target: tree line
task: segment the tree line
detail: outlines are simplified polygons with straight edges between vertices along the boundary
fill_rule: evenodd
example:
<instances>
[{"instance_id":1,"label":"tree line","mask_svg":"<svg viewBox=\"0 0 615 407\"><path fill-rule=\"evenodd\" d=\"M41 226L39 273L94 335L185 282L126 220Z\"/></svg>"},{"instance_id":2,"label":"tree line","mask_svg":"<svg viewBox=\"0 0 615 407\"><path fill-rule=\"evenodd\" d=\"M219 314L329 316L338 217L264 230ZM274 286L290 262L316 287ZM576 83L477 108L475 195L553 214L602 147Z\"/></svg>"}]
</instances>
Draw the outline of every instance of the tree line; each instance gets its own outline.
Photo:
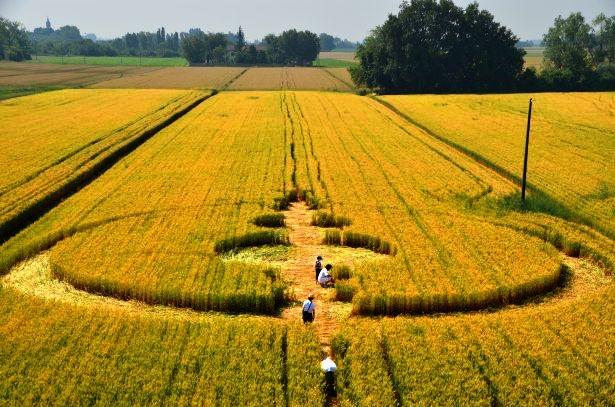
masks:
<instances>
[{"instance_id":1,"label":"tree line","mask_svg":"<svg viewBox=\"0 0 615 407\"><path fill-rule=\"evenodd\" d=\"M53 55L106 56L140 56L173 57L184 56L190 63L211 65L215 64L238 65L260 64L265 65L310 65L317 57L320 50L320 37L308 31L288 30L278 35L271 34L253 44L248 44L241 26L237 33L207 33L198 28L193 28L186 32L167 32L163 26L154 32L127 33L123 36L112 40L95 41L91 38L84 38L76 26L63 26L54 30L48 21L46 27L39 27L28 33L21 24L3 19L0 22L0 41L1 59L19 60L30 59L32 54ZM345 41L327 34L321 34L336 39L342 45Z\"/></svg>"},{"instance_id":2,"label":"tree line","mask_svg":"<svg viewBox=\"0 0 615 407\"><path fill-rule=\"evenodd\" d=\"M29 38L23 27L20 23L10 21L0 16L0 60L22 61L23 60L30 59L30 55L32 51L31 43Z\"/></svg>"},{"instance_id":3,"label":"tree line","mask_svg":"<svg viewBox=\"0 0 615 407\"><path fill-rule=\"evenodd\" d=\"M321 51L329 52L335 49L349 51L353 51L357 48L360 43L356 43L330 35L326 33L322 33L319 35L319 39Z\"/></svg>"},{"instance_id":4,"label":"tree line","mask_svg":"<svg viewBox=\"0 0 615 407\"><path fill-rule=\"evenodd\" d=\"M506 27L495 21L494 16L473 3L464 8L458 7L450 0L413 0L409 2L403 2L397 15L390 15L383 25L376 27L357 50L358 66L351 68L351 75L356 84L383 92L458 92L481 91L549 90L615 89L615 16L609 17L601 15L590 26L579 12L566 18L558 17L543 39L545 63L540 73L532 68L524 68L525 51L518 46L519 39Z\"/></svg>"},{"instance_id":5,"label":"tree line","mask_svg":"<svg viewBox=\"0 0 615 407\"><path fill-rule=\"evenodd\" d=\"M155 32L143 32L128 33L112 40L96 41L90 38L84 38L76 26L64 26L55 30L49 26L45 28L35 28L29 35L32 45L32 52L36 54L49 55L72 55L95 56L140 56L163 57L177 57L181 55L180 40L182 35L188 35L187 33L167 32L163 26Z\"/></svg>"},{"instance_id":6,"label":"tree line","mask_svg":"<svg viewBox=\"0 0 615 407\"><path fill-rule=\"evenodd\" d=\"M240 26L238 31L234 38L235 42L230 42L224 35L195 31L182 38L181 45L185 58L192 64L199 64L212 65L216 64L243 65L291 65L308 66L316 59L320 51L319 37L315 34L308 31L298 31L294 29L285 31L279 35L271 34L267 35L260 44L247 44L243 30Z\"/></svg>"}]
</instances>

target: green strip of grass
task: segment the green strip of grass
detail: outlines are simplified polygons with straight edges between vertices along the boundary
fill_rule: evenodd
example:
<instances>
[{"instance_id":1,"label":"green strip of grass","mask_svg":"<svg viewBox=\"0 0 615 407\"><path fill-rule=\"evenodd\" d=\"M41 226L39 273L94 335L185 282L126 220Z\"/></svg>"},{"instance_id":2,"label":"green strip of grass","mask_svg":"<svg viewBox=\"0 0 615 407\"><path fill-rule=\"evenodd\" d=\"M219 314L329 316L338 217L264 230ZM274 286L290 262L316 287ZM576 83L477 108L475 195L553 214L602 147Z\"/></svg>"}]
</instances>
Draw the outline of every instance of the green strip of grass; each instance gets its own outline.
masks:
<instances>
[{"instance_id":1,"label":"green strip of grass","mask_svg":"<svg viewBox=\"0 0 615 407\"><path fill-rule=\"evenodd\" d=\"M180 57L161 58L163 57L135 57L119 56L115 57L99 56L88 57L78 56L43 56L40 55L32 58L31 63L71 64L104 65L152 66L187 66L187 59Z\"/></svg>"},{"instance_id":2,"label":"green strip of grass","mask_svg":"<svg viewBox=\"0 0 615 407\"><path fill-rule=\"evenodd\" d=\"M348 61L333 59L324 58L320 59L320 58L315 61L313 65L315 66L329 68L346 68L351 67L357 65L357 62Z\"/></svg>"},{"instance_id":3,"label":"green strip of grass","mask_svg":"<svg viewBox=\"0 0 615 407\"><path fill-rule=\"evenodd\" d=\"M57 90L64 88L60 86L26 86L22 87L8 86L0 86L0 101L16 97L25 96L32 94L48 91Z\"/></svg>"}]
</instances>

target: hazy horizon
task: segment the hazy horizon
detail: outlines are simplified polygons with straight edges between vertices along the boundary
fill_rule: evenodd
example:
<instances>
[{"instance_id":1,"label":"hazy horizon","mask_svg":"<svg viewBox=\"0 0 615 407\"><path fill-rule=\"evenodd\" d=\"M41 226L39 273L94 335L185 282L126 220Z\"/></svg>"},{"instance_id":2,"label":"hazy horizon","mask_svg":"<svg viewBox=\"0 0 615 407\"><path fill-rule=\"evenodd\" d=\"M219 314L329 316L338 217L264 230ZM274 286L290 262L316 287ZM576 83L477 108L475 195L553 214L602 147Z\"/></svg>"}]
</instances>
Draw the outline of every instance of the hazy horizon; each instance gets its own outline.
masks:
<instances>
[{"instance_id":1,"label":"hazy horizon","mask_svg":"<svg viewBox=\"0 0 615 407\"><path fill-rule=\"evenodd\" d=\"M167 32L182 31L197 27L206 31L221 32L235 31L241 25L250 41L263 38L267 33L278 33L288 28L306 29L318 33L324 32L353 41L361 41L374 27L383 23L389 13L397 12L401 0L383 0L376 2L368 0L329 0L295 1L289 8L289 2L280 0L259 0L246 3L239 0L229 0L223 3L193 0L178 0L169 8L169 3L156 0L144 2L130 2L115 0L108 0L104 2L67 0L46 1L40 0L0 0L0 16L22 22L28 30L43 26L48 16L54 29L64 25L76 25L82 34L91 33L104 40L122 36L127 32L154 31L163 25ZM489 10L499 22L505 25L523 40L540 39L556 17L580 10L589 21L602 11L609 16L615 14L615 0L592 0L581 2L573 0L547 0L538 2L527 0L512 1L502 0L479 0L481 8ZM472 0L454 0L457 5L466 6Z\"/></svg>"}]
</instances>

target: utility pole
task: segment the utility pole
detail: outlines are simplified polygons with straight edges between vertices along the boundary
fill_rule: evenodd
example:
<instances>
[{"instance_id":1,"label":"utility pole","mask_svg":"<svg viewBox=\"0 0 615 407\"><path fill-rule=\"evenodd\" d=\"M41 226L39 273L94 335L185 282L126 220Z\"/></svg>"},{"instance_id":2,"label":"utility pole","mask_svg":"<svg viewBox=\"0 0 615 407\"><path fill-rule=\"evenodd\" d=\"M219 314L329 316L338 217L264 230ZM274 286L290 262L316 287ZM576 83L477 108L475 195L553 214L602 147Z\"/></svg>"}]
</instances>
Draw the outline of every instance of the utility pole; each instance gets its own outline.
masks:
<instances>
[{"instance_id":1,"label":"utility pole","mask_svg":"<svg viewBox=\"0 0 615 407\"><path fill-rule=\"evenodd\" d=\"M525 203L526 194L527 174L528 157L529 149L529 143L531 123L532 108L533 104L533 100L531 97L529 100L528 118L527 120L526 139L525 146L524 165L523 169L522 190L522 202Z\"/></svg>"}]
</instances>

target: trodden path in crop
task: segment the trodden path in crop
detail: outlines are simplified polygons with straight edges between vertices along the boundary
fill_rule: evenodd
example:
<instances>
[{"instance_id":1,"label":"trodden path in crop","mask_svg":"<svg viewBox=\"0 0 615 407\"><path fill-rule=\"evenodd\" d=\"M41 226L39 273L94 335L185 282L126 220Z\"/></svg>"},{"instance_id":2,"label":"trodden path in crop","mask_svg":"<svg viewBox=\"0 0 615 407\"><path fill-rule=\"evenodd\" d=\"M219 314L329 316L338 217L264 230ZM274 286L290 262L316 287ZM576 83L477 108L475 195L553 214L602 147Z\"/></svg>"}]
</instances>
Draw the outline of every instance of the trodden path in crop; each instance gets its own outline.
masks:
<instances>
[{"instance_id":1,"label":"trodden path in crop","mask_svg":"<svg viewBox=\"0 0 615 407\"><path fill-rule=\"evenodd\" d=\"M350 305L335 301L335 290L322 288L316 281L314 265L317 255L323 255L325 265L333 249L322 245L322 237L319 228L311 226L312 213L304 202L292 203L289 210L285 212L285 221L289 231L289 236L292 247L289 260L284 263L282 267L283 278L288 281L297 301L291 307L284 310L282 314L282 318L301 320L302 303L310 293L315 295L316 317L313 324L324 352L331 356L331 339L340 327L342 319L350 314Z\"/></svg>"}]
</instances>

